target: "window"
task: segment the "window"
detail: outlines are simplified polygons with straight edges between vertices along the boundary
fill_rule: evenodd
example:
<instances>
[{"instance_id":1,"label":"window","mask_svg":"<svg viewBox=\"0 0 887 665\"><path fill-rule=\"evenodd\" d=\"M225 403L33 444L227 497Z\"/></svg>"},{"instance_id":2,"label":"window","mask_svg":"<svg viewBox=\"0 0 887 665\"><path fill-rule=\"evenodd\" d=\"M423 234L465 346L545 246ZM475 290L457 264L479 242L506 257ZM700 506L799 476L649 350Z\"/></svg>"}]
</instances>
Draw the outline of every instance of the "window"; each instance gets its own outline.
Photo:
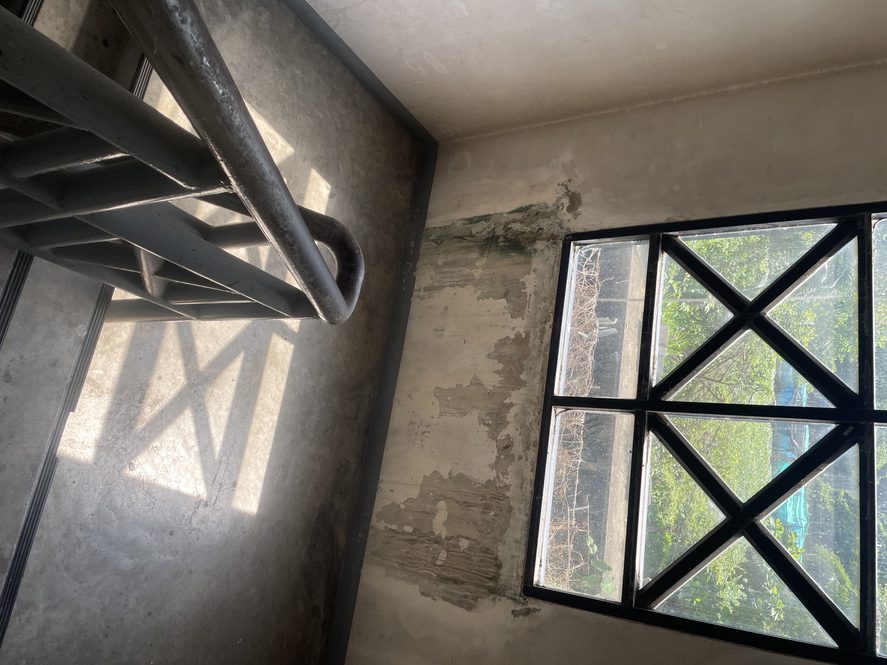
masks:
<instances>
[{"instance_id":1,"label":"window","mask_svg":"<svg viewBox=\"0 0 887 665\"><path fill-rule=\"evenodd\" d=\"M525 587L526 595L773 650L838 662L887 662L887 215L858 206L815 211L652 226L569 236L564 245L544 407Z\"/></svg>"}]
</instances>

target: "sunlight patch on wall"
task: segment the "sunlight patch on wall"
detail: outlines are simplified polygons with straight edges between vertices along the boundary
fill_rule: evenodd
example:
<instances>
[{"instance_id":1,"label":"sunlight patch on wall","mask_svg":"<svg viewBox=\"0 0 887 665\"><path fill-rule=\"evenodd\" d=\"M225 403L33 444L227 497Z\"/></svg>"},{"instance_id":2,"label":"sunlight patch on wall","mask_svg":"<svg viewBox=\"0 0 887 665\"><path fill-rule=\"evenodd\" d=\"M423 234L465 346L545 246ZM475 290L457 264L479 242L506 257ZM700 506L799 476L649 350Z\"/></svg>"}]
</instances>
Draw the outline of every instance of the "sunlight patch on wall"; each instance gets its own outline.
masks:
<instances>
[{"instance_id":1,"label":"sunlight patch on wall","mask_svg":"<svg viewBox=\"0 0 887 665\"><path fill-rule=\"evenodd\" d=\"M272 335L257 398L243 459L240 468L232 504L235 509L254 515L258 512L259 505L279 416L286 391L286 379L293 355L293 346L277 335Z\"/></svg>"}]
</instances>

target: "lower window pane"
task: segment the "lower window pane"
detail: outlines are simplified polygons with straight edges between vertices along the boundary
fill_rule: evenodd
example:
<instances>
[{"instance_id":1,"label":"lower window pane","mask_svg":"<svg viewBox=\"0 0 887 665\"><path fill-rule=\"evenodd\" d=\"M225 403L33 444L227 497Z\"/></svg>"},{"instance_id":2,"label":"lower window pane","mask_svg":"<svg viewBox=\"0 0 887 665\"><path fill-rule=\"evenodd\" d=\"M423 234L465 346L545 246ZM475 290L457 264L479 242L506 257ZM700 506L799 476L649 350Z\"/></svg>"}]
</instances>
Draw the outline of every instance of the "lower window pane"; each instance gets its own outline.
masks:
<instances>
[{"instance_id":1,"label":"lower window pane","mask_svg":"<svg viewBox=\"0 0 887 665\"><path fill-rule=\"evenodd\" d=\"M744 630L808 642L832 645L832 641L803 605L747 541L743 537L729 547L673 594L658 606L658 610L669 614Z\"/></svg>"},{"instance_id":2,"label":"lower window pane","mask_svg":"<svg viewBox=\"0 0 887 665\"><path fill-rule=\"evenodd\" d=\"M876 460L877 530L877 594L878 652L883 655L887 655L887 426L878 426L876 430Z\"/></svg>"},{"instance_id":3,"label":"lower window pane","mask_svg":"<svg viewBox=\"0 0 887 665\"><path fill-rule=\"evenodd\" d=\"M555 413L548 453L536 572L537 585L610 600L618 600L621 595L630 460L633 431L633 415L577 410L559 410Z\"/></svg>"},{"instance_id":4,"label":"lower window pane","mask_svg":"<svg viewBox=\"0 0 887 665\"><path fill-rule=\"evenodd\" d=\"M858 449L854 446L807 484L797 490L764 519L763 523L802 567L854 624L858 626L859 612L859 458Z\"/></svg>"},{"instance_id":5,"label":"lower window pane","mask_svg":"<svg viewBox=\"0 0 887 665\"><path fill-rule=\"evenodd\" d=\"M659 440L656 436L651 434L648 438L649 455L646 467L646 487L647 503L641 580L644 585L684 553L707 533L721 522L724 517L708 496Z\"/></svg>"}]
</instances>

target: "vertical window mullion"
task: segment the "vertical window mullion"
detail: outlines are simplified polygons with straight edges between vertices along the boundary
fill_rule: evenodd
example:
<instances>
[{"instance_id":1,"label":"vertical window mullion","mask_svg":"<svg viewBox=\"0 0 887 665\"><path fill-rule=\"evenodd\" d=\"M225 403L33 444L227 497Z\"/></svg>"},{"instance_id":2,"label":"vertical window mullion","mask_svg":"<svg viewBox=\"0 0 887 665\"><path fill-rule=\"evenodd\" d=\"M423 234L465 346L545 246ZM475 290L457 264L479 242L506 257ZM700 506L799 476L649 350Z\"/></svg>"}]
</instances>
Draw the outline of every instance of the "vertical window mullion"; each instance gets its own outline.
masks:
<instances>
[{"instance_id":1,"label":"vertical window mullion","mask_svg":"<svg viewBox=\"0 0 887 665\"><path fill-rule=\"evenodd\" d=\"M541 533L540 526L542 515L545 483L547 475L547 456L549 448L552 426L552 399L555 392L559 366L563 343L563 320L565 313L565 301L568 291L572 261L573 242L568 238L562 243L558 274L558 282L548 361L548 368L543 402L544 406L541 421L541 432L537 455L531 518L530 534L527 545L527 563L525 573L525 585L530 586L535 585L535 574L537 569L538 541Z\"/></svg>"},{"instance_id":2,"label":"vertical window mullion","mask_svg":"<svg viewBox=\"0 0 887 665\"><path fill-rule=\"evenodd\" d=\"M647 433L647 412L639 409L635 414L635 419L630 470L627 526L623 578L622 603L633 607L638 584L638 563L643 550L640 546L643 526L641 516L643 511L642 496L644 481L644 463ZM660 261L662 250L662 233L652 233L649 239L647 267L645 280L644 303L638 365L637 400L645 400L649 398L651 382L654 325Z\"/></svg>"},{"instance_id":3,"label":"vertical window mullion","mask_svg":"<svg viewBox=\"0 0 887 665\"><path fill-rule=\"evenodd\" d=\"M859 446L860 518L860 629L861 648L873 656L876 651L877 623L877 512L875 478L876 470L874 425L870 423L860 423L860 428L864 433L861 437ZM862 406L867 409L873 409L875 404L874 358L874 320L872 215L865 214L857 219L858 269L859 288L858 303L859 393Z\"/></svg>"}]
</instances>

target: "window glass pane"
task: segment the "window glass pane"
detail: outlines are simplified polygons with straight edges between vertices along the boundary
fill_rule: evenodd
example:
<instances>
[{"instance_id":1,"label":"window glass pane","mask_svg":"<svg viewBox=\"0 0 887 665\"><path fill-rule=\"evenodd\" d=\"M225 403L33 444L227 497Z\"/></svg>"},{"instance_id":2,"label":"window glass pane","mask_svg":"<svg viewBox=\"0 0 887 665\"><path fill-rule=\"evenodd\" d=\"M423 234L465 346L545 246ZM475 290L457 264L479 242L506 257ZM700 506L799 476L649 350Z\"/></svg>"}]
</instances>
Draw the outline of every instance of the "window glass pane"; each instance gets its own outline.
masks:
<instances>
[{"instance_id":1,"label":"window glass pane","mask_svg":"<svg viewBox=\"0 0 887 665\"><path fill-rule=\"evenodd\" d=\"M555 417L547 460L546 482L540 528L536 581L543 586L611 600L620 599L627 513L629 466L633 433L633 415L577 410L562 410Z\"/></svg>"},{"instance_id":2,"label":"window glass pane","mask_svg":"<svg viewBox=\"0 0 887 665\"><path fill-rule=\"evenodd\" d=\"M880 409L887 409L887 268L887 219L876 224L873 231L873 260L874 320L876 407Z\"/></svg>"},{"instance_id":3,"label":"window glass pane","mask_svg":"<svg viewBox=\"0 0 887 665\"><path fill-rule=\"evenodd\" d=\"M822 363L853 389L858 388L858 308L857 242L851 241L815 271L788 297L770 311L770 317L807 349Z\"/></svg>"},{"instance_id":4,"label":"window glass pane","mask_svg":"<svg viewBox=\"0 0 887 665\"><path fill-rule=\"evenodd\" d=\"M746 501L834 427L830 424L775 420L737 419L719 417L687 416L668 416L676 428L702 456L741 500Z\"/></svg>"},{"instance_id":5,"label":"window glass pane","mask_svg":"<svg viewBox=\"0 0 887 665\"><path fill-rule=\"evenodd\" d=\"M754 332L746 331L735 341L723 350L674 394L674 399L684 401L767 405L818 406L828 407L833 406L820 394L786 361Z\"/></svg>"},{"instance_id":6,"label":"window glass pane","mask_svg":"<svg viewBox=\"0 0 887 665\"><path fill-rule=\"evenodd\" d=\"M559 393L564 395L618 397L630 398L636 395L641 325L646 273L648 244L646 240L628 240L599 243L576 244L573 249L570 268L570 282L566 298L561 360L557 385Z\"/></svg>"},{"instance_id":7,"label":"window glass pane","mask_svg":"<svg viewBox=\"0 0 887 665\"><path fill-rule=\"evenodd\" d=\"M708 496L654 434L647 439L650 447L647 469L647 498L646 527L644 538L642 584L645 584L675 560L713 528L723 520L723 515Z\"/></svg>"},{"instance_id":8,"label":"window glass pane","mask_svg":"<svg viewBox=\"0 0 887 665\"><path fill-rule=\"evenodd\" d=\"M818 476L794 493L763 520L764 524L853 623L858 625L859 613L859 463L858 447L853 447Z\"/></svg>"},{"instance_id":9,"label":"window glass pane","mask_svg":"<svg viewBox=\"0 0 887 665\"><path fill-rule=\"evenodd\" d=\"M878 652L883 655L887 655L887 426L879 426L875 428L876 434L876 479L877 515L877 594Z\"/></svg>"},{"instance_id":10,"label":"window glass pane","mask_svg":"<svg viewBox=\"0 0 887 665\"><path fill-rule=\"evenodd\" d=\"M745 229L690 235L681 238L685 243L738 290L751 300L797 260L832 228L832 223L801 226L777 226L754 229Z\"/></svg>"},{"instance_id":11,"label":"window glass pane","mask_svg":"<svg viewBox=\"0 0 887 665\"><path fill-rule=\"evenodd\" d=\"M704 287L667 254L663 254L659 288L659 300L657 305L656 348L654 363L654 381L661 379L677 366L684 358L697 348L731 318L730 312Z\"/></svg>"},{"instance_id":12,"label":"window glass pane","mask_svg":"<svg viewBox=\"0 0 887 665\"><path fill-rule=\"evenodd\" d=\"M835 644L797 598L745 539L741 538L725 550L658 607L659 611L683 617L759 633L778 636L801 641L831 645Z\"/></svg>"}]
</instances>

